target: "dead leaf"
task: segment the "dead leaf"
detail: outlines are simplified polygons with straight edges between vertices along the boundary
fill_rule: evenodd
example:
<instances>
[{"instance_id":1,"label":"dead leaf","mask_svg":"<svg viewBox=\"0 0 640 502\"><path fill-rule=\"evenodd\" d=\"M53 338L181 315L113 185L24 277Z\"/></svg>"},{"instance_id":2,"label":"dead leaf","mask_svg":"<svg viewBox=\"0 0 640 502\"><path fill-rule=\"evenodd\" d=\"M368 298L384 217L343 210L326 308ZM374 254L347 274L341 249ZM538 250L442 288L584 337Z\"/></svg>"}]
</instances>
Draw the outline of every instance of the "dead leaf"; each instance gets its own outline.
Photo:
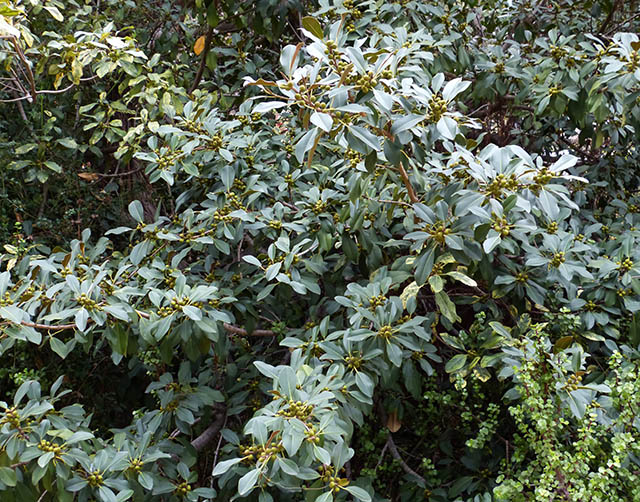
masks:
<instances>
[{"instance_id":1,"label":"dead leaf","mask_svg":"<svg viewBox=\"0 0 640 502\"><path fill-rule=\"evenodd\" d=\"M82 172L84 173L78 173L78 176L84 180L87 181L91 182L95 181L99 178L99 174L95 173L86 173Z\"/></svg>"},{"instance_id":2,"label":"dead leaf","mask_svg":"<svg viewBox=\"0 0 640 502\"><path fill-rule=\"evenodd\" d=\"M205 43L205 36L200 36L196 41L193 48L194 52L196 55L200 55L204 49Z\"/></svg>"},{"instance_id":3,"label":"dead leaf","mask_svg":"<svg viewBox=\"0 0 640 502\"><path fill-rule=\"evenodd\" d=\"M398 418L397 413L398 412L394 411L389 415L387 422L387 428L388 428L390 432L394 433L398 431L401 427L402 424Z\"/></svg>"}]
</instances>

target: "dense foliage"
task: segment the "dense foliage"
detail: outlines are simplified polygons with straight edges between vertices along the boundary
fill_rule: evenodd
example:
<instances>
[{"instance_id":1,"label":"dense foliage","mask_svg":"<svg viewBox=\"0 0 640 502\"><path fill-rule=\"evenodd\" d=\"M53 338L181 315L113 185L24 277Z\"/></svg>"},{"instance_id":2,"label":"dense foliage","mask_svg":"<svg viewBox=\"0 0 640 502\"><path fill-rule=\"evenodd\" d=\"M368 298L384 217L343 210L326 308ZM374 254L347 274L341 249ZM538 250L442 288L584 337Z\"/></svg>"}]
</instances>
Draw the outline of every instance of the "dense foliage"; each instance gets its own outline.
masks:
<instances>
[{"instance_id":1,"label":"dense foliage","mask_svg":"<svg viewBox=\"0 0 640 502\"><path fill-rule=\"evenodd\" d=\"M640 149L640 3L633 1L496 1L268 0L244 1L0 0L0 129L2 253L0 265L0 497L4 501L248 500L327 502L334 500L529 501L640 501Z\"/></svg>"}]
</instances>

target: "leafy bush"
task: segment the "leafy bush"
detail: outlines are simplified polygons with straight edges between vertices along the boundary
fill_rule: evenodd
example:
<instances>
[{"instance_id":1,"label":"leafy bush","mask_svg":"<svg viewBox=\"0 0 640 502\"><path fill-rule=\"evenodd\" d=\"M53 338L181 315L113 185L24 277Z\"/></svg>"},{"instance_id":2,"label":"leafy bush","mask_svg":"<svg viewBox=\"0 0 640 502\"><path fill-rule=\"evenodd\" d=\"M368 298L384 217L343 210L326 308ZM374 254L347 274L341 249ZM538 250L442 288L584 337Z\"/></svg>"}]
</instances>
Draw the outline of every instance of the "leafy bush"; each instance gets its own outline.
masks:
<instances>
[{"instance_id":1,"label":"leafy bush","mask_svg":"<svg viewBox=\"0 0 640 502\"><path fill-rule=\"evenodd\" d=\"M637 131L640 126L640 49L634 3L542 4L527 2L382 2L341 0L312 2L159 2L157 7L108 0L102 8L74 2L0 0L5 102L2 141L5 241L0 278L0 357L12 373L0 373L0 488L4 500L233 500L430 500L434 501L633 500L638 499L638 369L640 271Z\"/></svg>"}]
</instances>

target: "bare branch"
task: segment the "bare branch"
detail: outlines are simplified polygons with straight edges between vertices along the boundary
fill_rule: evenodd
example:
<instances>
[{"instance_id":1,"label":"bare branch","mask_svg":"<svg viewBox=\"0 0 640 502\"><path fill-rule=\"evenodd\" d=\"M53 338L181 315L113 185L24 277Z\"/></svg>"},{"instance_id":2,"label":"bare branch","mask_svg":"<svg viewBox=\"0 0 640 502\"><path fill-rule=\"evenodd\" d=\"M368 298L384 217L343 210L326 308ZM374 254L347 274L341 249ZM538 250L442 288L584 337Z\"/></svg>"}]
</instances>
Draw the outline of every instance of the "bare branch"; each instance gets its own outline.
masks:
<instances>
[{"instance_id":1,"label":"bare branch","mask_svg":"<svg viewBox=\"0 0 640 502\"><path fill-rule=\"evenodd\" d=\"M408 474L416 478L423 486L426 485L426 480L421 476L411 469L405 462L402 458L392 438L391 432L390 434L389 432L386 444L393 457L398 461L402 469Z\"/></svg>"},{"instance_id":2,"label":"bare branch","mask_svg":"<svg viewBox=\"0 0 640 502\"><path fill-rule=\"evenodd\" d=\"M190 443L198 453L201 451L215 438L222 428L226 418L226 409L216 414L215 420L196 438Z\"/></svg>"},{"instance_id":3,"label":"bare branch","mask_svg":"<svg viewBox=\"0 0 640 502\"><path fill-rule=\"evenodd\" d=\"M189 90L190 95L198 86L202 78L206 64L206 60L211 46L211 42L213 37L213 28L209 27L209 28L206 34L205 42L202 54L200 65L191 87Z\"/></svg>"}]
</instances>

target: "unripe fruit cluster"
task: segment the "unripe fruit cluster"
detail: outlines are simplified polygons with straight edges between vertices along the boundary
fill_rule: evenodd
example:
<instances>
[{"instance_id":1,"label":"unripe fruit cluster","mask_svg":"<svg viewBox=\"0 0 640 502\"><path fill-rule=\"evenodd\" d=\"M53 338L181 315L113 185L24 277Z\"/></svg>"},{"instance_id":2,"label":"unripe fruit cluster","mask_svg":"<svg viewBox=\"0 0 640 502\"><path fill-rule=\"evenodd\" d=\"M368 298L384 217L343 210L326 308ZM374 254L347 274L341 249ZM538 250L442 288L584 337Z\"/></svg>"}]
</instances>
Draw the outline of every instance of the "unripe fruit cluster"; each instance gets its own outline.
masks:
<instances>
[{"instance_id":1,"label":"unripe fruit cluster","mask_svg":"<svg viewBox=\"0 0 640 502\"><path fill-rule=\"evenodd\" d=\"M317 430L314 425L309 425L307 430L305 430L306 440L316 445L320 443L321 439Z\"/></svg>"},{"instance_id":2,"label":"unripe fruit cluster","mask_svg":"<svg viewBox=\"0 0 640 502\"><path fill-rule=\"evenodd\" d=\"M503 190L516 190L519 186L519 184L516 175L514 174L507 178L504 174L499 174L486 187L486 192L495 198L501 197Z\"/></svg>"},{"instance_id":3,"label":"unripe fruit cluster","mask_svg":"<svg viewBox=\"0 0 640 502\"><path fill-rule=\"evenodd\" d=\"M0 299L0 306L5 306L10 305L13 303L11 297L10 292L6 291L8 292L5 292L3 297L1 298Z\"/></svg>"},{"instance_id":4,"label":"unripe fruit cluster","mask_svg":"<svg viewBox=\"0 0 640 502\"><path fill-rule=\"evenodd\" d=\"M354 84L357 89L364 93L370 92L377 84L378 82L372 71L367 72L369 73L353 79L350 83Z\"/></svg>"},{"instance_id":5,"label":"unripe fruit cluster","mask_svg":"<svg viewBox=\"0 0 640 502\"><path fill-rule=\"evenodd\" d=\"M567 382L563 388L569 392L578 390L580 384L582 380L582 376L578 374L573 374L568 378Z\"/></svg>"},{"instance_id":6,"label":"unripe fruit cluster","mask_svg":"<svg viewBox=\"0 0 640 502\"><path fill-rule=\"evenodd\" d=\"M64 452L64 447L56 443L51 442L43 439L39 442L38 447L41 451L54 453L56 458L60 458L60 454Z\"/></svg>"},{"instance_id":7,"label":"unripe fruit cluster","mask_svg":"<svg viewBox=\"0 0 640 502\"><path fill-rule=\"evenodd\" d=\"M633 268L634 264L633 260L629 258L625 258L624 260L617 261L616 264L618 265L618 269L621 274L627 273L628 272Z\"/></svg>"},{"instance_id":8,"label":"unripe fruit cluster","mask_svg":"<svg viewBox=\"0 0 640 502\"><path fill-rule=\"evenodd\" d=\"M184 496L192 490L191 485L186 482L183 482L178 485L177 486L175 490L175 494L179 496Z\"/></svg>"},{"instance_id":9,"label":"unripe fruit cluster","mask_svg":"<svg viewBox=\"0 0 640 502\"><path fill-rule=\"evenodd\" d=\"M373 311L379 306L381 306L385 304L387 300L386 296L382 294L369 298L369 309Z\"/></svg>"},{"instance_id":10,"label":"unripe fruit cluster","mask_svg":"<svg viewBox=\"0 0 640 502\"><path fill-rule=\"evenodd\" d=\"M565 253L561 251L553 254L550 264L552 267L557 268L563 263L565 262Z\"/></svg>"},{"instance_id":11,"label":"unripe fruit cluster","mask_svg":"<svg viewBox=\"0 0 640 502\"><path fill-rule=\"evenodd\" d=\"M315 213L314 214L318 215L322 213L326 210L327 204L327 203L321 200L319 200L312 206L311 210Z\"/></svg>"},{"instance_id":12,"label":"unripe fruit cluster","mask_svg":"<svg viewBox=\"0 0 640 502\"><path fill-rule=\"evenodd\" d=\"M97 310L101 310L97 302L89 297L84 293L83 293L77 298L77 302L84 308L89 311Z\"/></svg>"},{"instance_id":13,"label":"unripe fruit cluster","mask_svg":"<svg viewBox=\"0 0 640 502\"><path fill-rule=\"evenodd\" d=\"M286 418L297 418L303 421L305 421L310 417L313 412L313 405L307 404L306 402L289 400L287 408L279 410L276 415L285 417Z\"/></svg>"},{"instance_id":14,"label":"unripe fruit cluster","mask_svg":"<svg viewBox=\"0 0 640 502\"><path fill-rule=\"evenodd\" d=\"M91 487L98 487L103 485L104 483L102 474L97 470L95 470L88 474L87 479L88 482Z\"/></svg>"},{"instance_id":15,"label":"unripe fruit cluster","mask_svg":"<svg viewBox=\"0 0 640 502\"><path fill-rule=\"evenodd\" d=\"M386 325L381 327L378 331L378 336L385 340L389 340L392 336L393 334L393 330L391 325Z\"/></svg>"},{"instance_id":16,"label":"unripe fruit cluster","mask_svg":"<svg viewBox=\"0 0 640 502\"><path fill-rule=\"evenodd\" d=\"M440 221L432 225L425 225L425 231L431 235L435 241L439 243L440 245L444 245L446 236L451 234L451 229L446 227L444 222Z\"/></svg>"},{"instance_id":17,"label":"unripe fruit cluster","mask_svg":"<svg viewBox=\"0 0 640 502\"><path fill-rule=\"evenodd\" d=\"M502 238L508 237L510 234L511 228L513 228L513 225L510 225L506 217L502 216L503 217L495 217L492 227Z\"/></svg>"},{"instance_id":18,"label":"unripe fruit cluster","mask_svg":"<svg viewBox=\"0 0 640 502\"><path fill-rule=\"evenodd\" d=\"M129 465L129 469L136 473L142 472L141 471L143 467L143 462L138 458L134 458L130 461Z\"/></svg>"},{"instance_id":19,"label":"unripe fruit cluster","mask_svg":"<svg viewBox=\"0 0 640 502\"><path fill-rule=\"evenodd\" d=\"M437 123L440 119L447 111L447 103L440 95L434 94L431 99L429 105L429 110L427 116L429 122L433 123Z\"/></svg>"},{"instance_id":20,"label":"unripe fruit cluster","mask_svg":"<svg viewBox=\"0 0 640 502\"><path fill-rule=\"evenodd\" d=\"M361 357L353 355L349 355L344 358L344 360L348 369L353 370L358 370L362 367L363 360Z\"/></svg>"},{"instance_id":21,"label":"unripe fruit cluster","mask_svg":"<svg viewBox=\"0 0 640 502\"><path fill-rule=\"evenodd\" d=\"M164 169L174 164L176 160L181 154L181 152L170 152L160 157L157 161L159 168Z\"/></svg>"},{"instance_id":22,"label":"unripe fruit cluster","mask_svg":"<svg viewBox=\"0 0 640 502\"><path fill-rule=\"evenodd\" d=\"M211 150L217 151L221 149L223 145L223 140L222 133L218 132L217 134L212 137L209 141L208 145Z\"/></svg>"}]
</instances>

